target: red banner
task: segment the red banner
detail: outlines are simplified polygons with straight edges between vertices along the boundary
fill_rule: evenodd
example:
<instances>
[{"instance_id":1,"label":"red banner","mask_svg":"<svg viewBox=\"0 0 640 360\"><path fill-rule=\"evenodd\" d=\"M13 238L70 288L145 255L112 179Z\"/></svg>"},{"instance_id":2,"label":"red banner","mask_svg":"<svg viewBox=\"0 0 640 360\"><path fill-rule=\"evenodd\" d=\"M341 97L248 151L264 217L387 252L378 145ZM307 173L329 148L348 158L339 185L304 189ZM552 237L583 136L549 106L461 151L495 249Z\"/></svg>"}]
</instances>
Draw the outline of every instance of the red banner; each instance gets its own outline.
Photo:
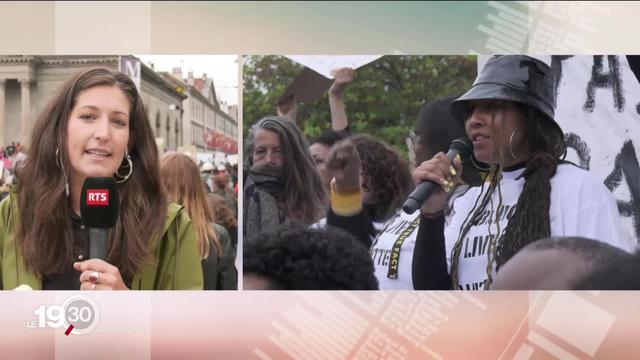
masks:
<instances>
[{"instance_id":1,"label":"red banner","mask_svg":"<svg viewBox=\"0 0 640 360\"><path fill-rule=\"evenodd\" d=\"M221 151L230 154L235 154L238 150L237 141L234 139L225 135L221 132L216 130L210 130L204 134L204 141L207 147L217 151Z\"/></svg>"}]
</instances>

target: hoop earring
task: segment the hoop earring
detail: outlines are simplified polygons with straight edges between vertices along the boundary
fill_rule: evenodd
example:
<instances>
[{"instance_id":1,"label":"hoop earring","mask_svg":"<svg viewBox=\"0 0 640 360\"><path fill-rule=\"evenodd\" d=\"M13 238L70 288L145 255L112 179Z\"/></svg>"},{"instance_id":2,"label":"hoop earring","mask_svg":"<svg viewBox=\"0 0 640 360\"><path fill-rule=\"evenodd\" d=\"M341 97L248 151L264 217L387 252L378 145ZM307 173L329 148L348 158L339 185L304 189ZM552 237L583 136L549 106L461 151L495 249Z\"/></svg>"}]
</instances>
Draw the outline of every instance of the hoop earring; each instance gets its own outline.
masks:
<instances>
[{"instance_id":1,"label":"hoop earring","mask_svg":"<svg viewBox=\"0 0 640 360\"><path fill-rule=\"evenodd\" d=\"M132 175L133 169L133 164L127 149L125 149L125 157L128 163L124 166L122 166L116 170L115 175L122 179L115 181L118 183L122 183L128 180L131 175ZM121 168L124 169L129 169L128 174L124 175L119 174Z\"/></svg>"},{"instance_id":2,"label":"hoop earring","mask_svg":"<svg viewBox=\"0 0 640 360\"><path fill-rule=\"evenodd\" d=\"M62 170L63 176L65 180L65 193L68 198L69 196L69 186L68 181L64 167L64 162L62 156L62 152L60 152L58 147L56 147L55 158L56 156L56 163L58 167Z\"/></svg>"},{"instance_id":3,"label":"hoop earring","mask_svg":"<svg viewBox=\"0 0 640 360\"><path fill-rule=\"evenodd\" d=\"M513 159L516 159L516 157L513 151L512 146L512 142L514 135L520 130L518 129L517 129L513 131L510 137L509 144L509 150L511 155Z\"/></svg>"}]
</instances>

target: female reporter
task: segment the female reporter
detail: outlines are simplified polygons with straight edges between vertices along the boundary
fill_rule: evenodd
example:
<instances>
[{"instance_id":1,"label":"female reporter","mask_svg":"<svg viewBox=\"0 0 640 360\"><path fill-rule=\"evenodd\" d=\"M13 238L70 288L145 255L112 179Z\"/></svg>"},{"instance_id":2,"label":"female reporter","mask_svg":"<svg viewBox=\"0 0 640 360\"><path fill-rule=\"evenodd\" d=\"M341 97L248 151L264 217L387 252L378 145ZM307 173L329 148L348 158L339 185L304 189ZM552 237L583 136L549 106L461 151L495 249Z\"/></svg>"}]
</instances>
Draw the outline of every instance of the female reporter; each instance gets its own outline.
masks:
<instances>
[{"instance_id":1,"label":"female reporter","mask_svg":"<svg viewBox=\"0 0 640 360\"><path fill-rule=\"evenodd\" d=\"M413 269L413 282L416 289L459 289L473 290L489 288L497 270L526 245L539 239L551 236L581 236L598 240L629 251L629 243L622 230L616 203L608 189L590 173L562 160L566 150L563 132L554 119L555 85L553 74L548 66L537 59L525 56L497 56L488 61L469 91L452 103L452 112L464 124L467 135L473 142L474 158L487 165L488 174L481 186L472 188L455 201L446 225L443 213L446 195L460 182L461 169L459 160L452 163L442 152L422 164L414 172L416 182L430 181L443 185L430 196L421 209L420 231L414 252Z\"/></svg>"},{"instance_id":2,"label":"female reporter","mask_svg":"<svg viewBox=\"0 0 640 360\"><path fill-rule=\"evenodd\" d=\"M207 202L207 197L204 185L201 179L197 164L189 157L183 154L172 152L163 155L160 162L160 178L170 200L184 206L192 221L196 232L204 279L204 290L237 290L237 272L234 264L235 254L229 234L225 228L213 222L213 214Z\"/></svg>"},{"instance_id":3,"label":"female reporter","mask_svg":"<svg viewBox=\"0 0 640 360\"><path fill-rule=\"evenodd\" d=\"M0 205L0 247L3 289L12 289L24 283L35 289L69 290L162 289L202 289L203 285L195 234L190 219L181 206L167 202L160 183L157 149L141 98L133 82L124 74L103 68L82 70L64 83L39 116L34 126L26 161L17 174L18 185ZM107 260L88 259L88 234L79 215L82 184L89 177L114 177L118 183L120 202L119 219L110 233Z\"/></svg>"}]
</instances>

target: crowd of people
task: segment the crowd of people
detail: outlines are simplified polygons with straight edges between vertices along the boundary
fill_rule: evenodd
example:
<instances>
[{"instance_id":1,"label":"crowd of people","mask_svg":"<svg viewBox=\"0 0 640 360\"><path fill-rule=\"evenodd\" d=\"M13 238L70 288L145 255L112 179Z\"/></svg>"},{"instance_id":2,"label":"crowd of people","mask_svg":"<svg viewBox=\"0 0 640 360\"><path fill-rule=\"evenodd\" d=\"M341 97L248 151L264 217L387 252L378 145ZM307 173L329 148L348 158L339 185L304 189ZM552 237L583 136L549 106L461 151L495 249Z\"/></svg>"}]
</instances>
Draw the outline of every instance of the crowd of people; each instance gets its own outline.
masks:
<instances>
[{"instance_id":1,"label":"crowd of people","mask_svg":"<svg viewBox=\"0 0 640 360\"><path fill-rule=\"evenodd\" d=\"M132 80L122 73L105 68L83 69L64 82L36 119L26 153L20 158L21 145L13 145L4 151L5 177L8 163L13 180L0 206L0 242L1 288L7 290L22 288L58 290L228 290L237 289L237 229L234 187L238 181L233 169L217 174L213 188L208 187L195 160L186 155L168 152L160 156L141 96ZM117 184L119 212L115 226L109 229L106 256L102 258L88 258L93 235L83 221L80 210L84 181L95 177L112 178Z\"/></svg>"},{"instance_id":2,"label":"crowd of people","mask_svg":"<svg viewBox=\"0 0 640 360\"><path fill-rule=\"evenodd\" d=\"M277 115L262 117L250 127L244 150L243 225L238 230L238 168L227 164L224 170L177 152L159 153L140 95L131 79L124 74L104 68L83 69L63 84L36 119L28 148L13 143L0 151L3 168L0 209L1 289L106 290L237 289L238 231L243 231L244 289L384 290L595 289L637 289L638 256L621 225L617 204L610 191L591 173L566 160L567 149L563 132L555 118L555 78L549 66L533 57L512 55L491 57L467 92L437 98L423 105L410 136L410 163L391 145L367 134L352 134L343 97L356 72L347 68L334 70L335 81L328 92L332 129L312 139L306 139L298 124L295 104L278 104ZM109 230L107 254L104 258L89 258L90 232L84 225L80 210L84 180L94 177L113 178L117 183L120 211L114 227ZM408 215L402 208L409 193L425 182L437 185L418 210ZM470 150L455 156L445 154L454 139Z\"/></svg>"},{"instance_id":3,"label":"crowd of people","mask_svg":"<svg viewBox=\"0 0 640 360\"><path fill-rule=\"evenodd\" d=\"M0 178L0 200L4 199L8 195L10 187L16 183L15 171L16 167L20 165L26 156L22 145L19 143L12 142L10 145L0 148L0 163L2 166L2 172Z\"/></svg>"},{"instance_id":4,"label":"crowd of people","mask_svg":"<svg viewBox=\"0 0 640 360\"><path fill-rule=\"evenodd\" d=\"M591 173L566 160L567 149L563 132L555 118L555 79L550 67L540 60L526 56L509 55L490 58L467 91L430 101L422 107L410 138L416 164L408 164L390 145L365 134L351 134L341 96L355 75L352 69L338 69L329 96L332 130L314 139L305 139L297 125L295 106L278 106L278 116L268 116L254 123L245 142L244 233L245 289L401 289L408 290L569 289L628 288L634 281L609 281L607 277L629 277L638 265L631 240L623 230L615 199L605 185ZM401 206L414 187L427 181L438 185L418 211L406 215ZM445 153L455 139L465 139L471 156L449 158Z\"/></svg>"}]
</instances>

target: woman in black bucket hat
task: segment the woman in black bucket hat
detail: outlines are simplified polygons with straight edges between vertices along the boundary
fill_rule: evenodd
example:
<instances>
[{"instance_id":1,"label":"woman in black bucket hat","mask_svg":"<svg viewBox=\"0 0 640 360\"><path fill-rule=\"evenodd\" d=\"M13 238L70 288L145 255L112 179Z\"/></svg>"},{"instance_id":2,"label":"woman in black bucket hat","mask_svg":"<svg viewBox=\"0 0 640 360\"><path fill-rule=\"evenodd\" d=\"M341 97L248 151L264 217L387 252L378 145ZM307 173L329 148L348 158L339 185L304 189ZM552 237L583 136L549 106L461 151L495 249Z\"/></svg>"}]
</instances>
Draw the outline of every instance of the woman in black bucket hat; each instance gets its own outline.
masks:
<instances>
[{"instance_id":1,"label":"woman in black bucket hat","mask_svg":"<svg viewBox=\"0 0 640 360\"><path fill-rule=\"evenodd\" d=\"M554 77L548 65L534 58L518 55L492 57L485 65L470 90L452 103L452 112L458 120L463 122L466 132L473 144L473 163L487 172L483 185L472 189L455 201L452 211L448 215L443 212L447 193L460 183L461 166L459 158L451 162L442 152L421 164L414 173L415 182L430 181L443 185L422 205L420 231L414 252L413 281L415 289L449 289L476 290L489 288L497 270L525 245L539 239L551 236L581 236L598 240L629 251L630 243L622 229L615 200L603 183L590 173L563 160L566 150L563 132L554 119Z\"/></svg>"}]
</instances>

